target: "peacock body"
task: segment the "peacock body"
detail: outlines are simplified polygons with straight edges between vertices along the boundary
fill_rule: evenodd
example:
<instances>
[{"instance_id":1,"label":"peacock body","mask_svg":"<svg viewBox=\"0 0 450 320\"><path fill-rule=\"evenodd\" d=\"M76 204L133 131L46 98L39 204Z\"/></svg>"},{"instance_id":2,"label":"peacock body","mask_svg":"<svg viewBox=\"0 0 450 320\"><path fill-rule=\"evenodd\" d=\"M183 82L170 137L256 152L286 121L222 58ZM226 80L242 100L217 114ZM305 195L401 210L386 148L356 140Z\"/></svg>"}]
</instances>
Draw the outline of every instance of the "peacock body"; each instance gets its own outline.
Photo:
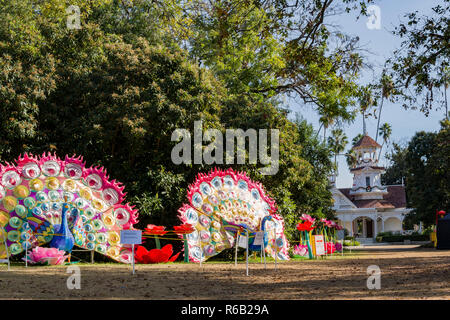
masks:
<instances>
[{"instance_id":1,"label":"peacock body","mask_svg":"<svg viewBox=\"0 0 450 320\"><path fill-rule=\"evenodd\" d=\"M120 262L127 263L131 261L131 248L120 244L120 230L132 229L138 218L137 210L127 204L122 204L125 195L123 186L114 180L110 181L104 169L99 167L86 168L82 157L70 157L66 156L64 160L59 159L56 155L44 154L40 157L26 154L17 160L15 165L8 164L0 166L0 225L7 233L6 249L13 255L19 254L25 250L46 244L56 248L70 252L74 246L98 252Z\"/></svg>"},{"instance_id":2,"label":"peacock body","mask_svg":"<svg viewBox=\"0 0 450 320\"><path fill-rule=\"evenodd\" d=\"M224 171L216 169L207 174L199 174L194 183L189 187L188 194L189 203L182 206L179 210L179 217L182 222L191 224L196 230L187 236L189 260L195 262L203 261L235 245L236 235L241 230L249 232L249 249L259 250L251 246L256 231L265 231L264 238L264 248L268 254L282 260L289 260L288 252L289 244L284 234L284 222L282 217L275 213L277 209L275 201L268 196L260 183L254 182L243 173L239 173L230 168Z\"/></svg>"}]
</instances>

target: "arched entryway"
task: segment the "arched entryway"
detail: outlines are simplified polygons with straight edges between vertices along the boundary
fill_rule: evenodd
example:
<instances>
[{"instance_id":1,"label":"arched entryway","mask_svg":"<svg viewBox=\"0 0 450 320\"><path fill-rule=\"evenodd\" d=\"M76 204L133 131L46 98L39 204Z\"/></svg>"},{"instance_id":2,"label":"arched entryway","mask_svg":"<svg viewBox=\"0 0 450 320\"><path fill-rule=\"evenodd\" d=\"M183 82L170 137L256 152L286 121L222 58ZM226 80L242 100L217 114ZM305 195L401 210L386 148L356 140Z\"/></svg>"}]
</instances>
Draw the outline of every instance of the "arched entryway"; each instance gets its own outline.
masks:
<instances>
[{"instance_id":1,"label":"arched entryway","mask_svg":"<svg viewBox=\"0 0 450 320\"><path fill-rule=\"evenodd\" d=\"M402 230L402 220L396 217L388 217L384 222L384 231L386 231L397 232Z\"/></svg>"},{"instance_id":2,"label":"arched entryway","mask_svg":"<svg viewBox=\"0 0 450 320\"><path fill-rule=\"evenodd\" d=\"M357 238L373 238L376 236L375 233L375 224L374 220L368 217L362 216L364 217L358 217L353 220L352 223L353 232L353 236Z\"/></svg>"}]
</instances>

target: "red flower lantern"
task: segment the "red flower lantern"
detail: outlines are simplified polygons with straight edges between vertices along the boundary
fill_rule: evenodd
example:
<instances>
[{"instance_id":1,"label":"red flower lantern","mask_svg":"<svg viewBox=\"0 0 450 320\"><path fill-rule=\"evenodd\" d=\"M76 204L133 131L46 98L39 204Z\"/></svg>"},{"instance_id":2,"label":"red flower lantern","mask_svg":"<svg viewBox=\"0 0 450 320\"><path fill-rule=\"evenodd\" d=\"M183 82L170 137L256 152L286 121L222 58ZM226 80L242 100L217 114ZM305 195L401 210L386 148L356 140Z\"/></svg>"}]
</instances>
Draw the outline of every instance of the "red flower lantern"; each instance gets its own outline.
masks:
<instances>
[{"instance_id":1,"label":"red flower lantern","mask_svg":"<svg viewBox=\"0 0 450 320\"><path fill-rule=\"evenodd\" d=\"M313 222L309 221L305 221L305 222L297 224L297 230L302 231L308 231L308 232L314 229L313 224Z\"/></svg>"},{"instance_id":2,"label":"red flower lantern","mask_svg":"<svg viewBox=\"0 0 450 320\"><path fill-rule=\"evenodd\" d=\"M330 242L326 242L325 247L326 253L328 254L332 254L336 251L336 247L334 243Z\"/></svg>"},{"instance_id":3,"label":"red flower lantern","mask_svg":"<svg viewBox=\"0 0 450 320\"><path fill-rule=\"evenodd\" d=\"M148 251L142 246L138 246L135 254L135 258L138 263L148 264L151 263L161 263L174 262L179 256L180 252L175 255L171 257L173 253L172 244L167 244L161 249L152 249Z\"/></svg>"},{"instance_id":4,"label":"red flower lantern","mask_svg":"<svg viewBox=\"0 0 450 320\"><path fill-rule=\"evenodd\" d=\"M175 233L184 235L185 234L189 234L193 232L194 232L194 228L190 224L186 223L179 226L174 226L174 229Z\"/></svg>"},{"instance_id":5,"label":"red flower lantern","mask_svg":"<svg viewBox=\"0 0 450 320\"><path fill-rule=\"evenodd\" d=\"M446 213L444 210L437 211L436 209L436 227L438 223L438 219L440 215L442 219Z\"/></svg>"},{"instance_id":6,"label":"red flower lantern","mask_svg":"<svg viewBox=\"0 0 450 320\"><path fill-rule=\"evenodd\" d=\"M158 226L150 224L146 226L148 227L146 228L145 229L145 234L150 235L163 235L167 233L167 231L165 231L165 227L163 226Z\"/></svg>"}]
</instances>

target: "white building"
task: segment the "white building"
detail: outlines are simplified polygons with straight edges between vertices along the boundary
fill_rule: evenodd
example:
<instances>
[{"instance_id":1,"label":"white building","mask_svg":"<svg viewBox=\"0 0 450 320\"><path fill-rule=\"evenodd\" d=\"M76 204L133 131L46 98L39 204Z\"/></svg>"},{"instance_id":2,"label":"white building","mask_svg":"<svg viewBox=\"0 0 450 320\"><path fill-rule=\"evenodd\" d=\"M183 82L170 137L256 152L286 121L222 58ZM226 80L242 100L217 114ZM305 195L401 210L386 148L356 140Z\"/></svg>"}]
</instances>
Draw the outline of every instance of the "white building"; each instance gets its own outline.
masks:
<instances>
[{"instance_id":1,"label":"white building","mask_svg":"<svg viewBox=\"0 0 450 320\"><path fill-rule=\"evenodd\" d=\"M357 159L356 165L349 170L353 173L353 187L340 189L336 188L334 178L332 182L332 191L334 203L333 209L336 211L336 215L339 223L361 242L373 242L376 236L380 232L391 231L403 231L402 225L405 215L413 209L406 208L406 197L404 185L383 186L381 183L381 174L385 172L384 167L378 166L377 152L381 147L378 143L366 134L353 147Z\"/></svg>"}]
</instances>

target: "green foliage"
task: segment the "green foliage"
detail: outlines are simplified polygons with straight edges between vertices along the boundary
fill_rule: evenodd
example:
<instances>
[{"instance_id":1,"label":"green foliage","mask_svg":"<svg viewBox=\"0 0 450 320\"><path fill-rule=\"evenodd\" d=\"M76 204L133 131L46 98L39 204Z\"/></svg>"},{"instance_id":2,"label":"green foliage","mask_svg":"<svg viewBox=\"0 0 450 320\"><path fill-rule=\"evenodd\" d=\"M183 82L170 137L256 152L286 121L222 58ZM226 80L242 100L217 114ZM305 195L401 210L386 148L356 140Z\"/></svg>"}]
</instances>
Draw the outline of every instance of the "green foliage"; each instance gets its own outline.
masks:
<instances>
[{"instance_id":1,"label":"green foliage","mask_svg":"<svg viewBox=\"0 0 450 320\"><path fill-rule=\"evenodd\" d=\"M435 232L435 226L429 226L425 228L422 233L424 235L431 236L429 235L433 232Z\"/></svg>"},{"instance_id":2,"label":"green foliage","mask_svg":"<svg viewBox=\"0 0 450 320\"><path fill-rule=\"evenodd\" d=\"M185 199L187 186L200 168L177 166L171 162L171 151L176 142L171 142L171 134L177 128L187 128L192 130L194 121L202 118L209 127L221 128L219 113L224 100L223 89L208 72L190 64L181 50L170 51L163 46L152 46L142 37L133 44L123 43L120 37L105 35L102 42L97 44L103 53L101 57L92 57L97 61L73 60L74 64L89 65L86 70L65 74L65 81L61 81L58 88L47 100L40 113L41 143L35 144L36 152L44 151L52 146L61 154L83 154L88 163L100 164L108 168L109 173L127 186L128 199L138 205L142 213L141 222L143 226L149 221L159 224L177 224L176 213L178 208ZM63 74L68 69L62 68Z\"/></svg>"},{"instance_id":3,"label":"green foliage","mask_svg":"<svg viewBox=\"0 0 450 320\"><path fill-rule=\"evenodd\" d=\"M299 214L307 213L319 218L332 218L333 214L330 209L332 205L331 201L332 197L329 189L328 176L332 173L333 167L331 160L331 152L327 145L321 142L317 137L312 126L302 119L297 118L296 122L298 134L299 134L297 143L302 147L299 155L310 164L310 173L309 178L304 184L297 196L301 205L299 208Z\"/></svg>"},{"instance_id":4,"label":"green foliage","mask_svg":"<svg viewBox=\"0 0 450 320\"><path fill-rule=\"evenodd\" d=\"M360 140L362 139L364 135L361 133L357 134L352 140L352 147Z\"/></svg>"},{"instance_id":5,"label":"green foliage","mask_svg":"<svg viewBox=\"0 0 450 320\"><path fill-rule=\"evenodd\" d=\"M322 1L301 0L294 3L286 1L211 1L182 2L184 20L190 22L188 28L191 35L185 42L192 58L199 63L206 65L224 82L226 87L233 93L243 93L258 97L268 98L282 94L288 94L314 106L320 114L333 119L354 119L352 109L360 93L359 87L356 82L362 65L362 59L357 50L358 39L347 36L325 23L325 18L342 12L339 1L330 0ZM365 11L365 1L346 0L344 7L349 9Z\"/></svg>"},{"instance_id":6,"label":"green foliage","mask_svg":"<svg viewBox=\"0 0 450 320\"><path fill-rule=\"evenodd\" d=\"M360 244L359 242L355 240L351 241L352 240L348 241L347 240L343 242L343 245L344 247L349 246L359 246Z\"/></svg>"},{"instance_id":7,"label":"green foliage","mask_svg":"<svg viewBox=\"0 0 450 320\"><path fill-rule=\"evenodd\" d=\"M403 146L397 143L393 143L390 152L386 154L386 158L390 163L386 170L385 174L381 176L381 180L383 185L396 185L404 183L407 176L408 171L406 162L407 156L407 146Z\"/></svg>"},{"instance_id":8,"label":"green foliage","mask_svg":"<svg viewBox=\"0 0 450 320\"><path fill-rule=\"evenodd\" d=\"M392 77L386 74L384 70L380 80L380 83L376 86L379 91L379 95L381 95L381 101L378 114L377 121L377 128L375 136L375 141L378 141L378 137L384 135L380 133L380 123L382 110L385 99L392 102L397 100L400 93L395 87Z\"/></svg>"},{"instance_id":9,"label":"green foliage","mask_svg":"<svg viewBox=\"0 0 450 320\"><path fill-rule=\"evenodd\" d=\"M328 145L332 152L333 152L334 158L334 170L337 171L337 156L342 152L343 152L348 142L347 137L343 131L342 129L336 128L331 131L331 136L328 137Z\"/></svg>"},{"instance_id":10,"label":"green foliage","mask_svg":"<svg viewBox=\"0 0 450 320\"><path fill-rule=\"evenodd\" d=\"M141 211L139 228L149 223L168 225L178 224L177 210L186 199L186 189L198 173L212 169L210 165L174 165L171 160L171 151L176 142L171 142L171 133L179 127L192 131L194 121L202 119L204 129L215 128L224 132L226 128L280 129L280 163L278 175L262 176L258 170L262 165L233 165L234 170L245 170L254 180L261 181L277 202L280 214L284 216L289 237L295 237L298 218L304 212L332 218L331 195L328 189L328 175L331 171L330 150L316 138L313 128L303 120L291 122L276 96L265 89L294 77L300 70L311 85L296 83L321 102L322 114L345 115L356 86L354 82L358 68L357 57L326 53L327 32L311 29L304 40L306 57L298 56L302 63L288 68L286 62L295 52L279 43L280 30L274 24L283 22L283 8L274 3L274 11L255 6L256 2L243 3L226 19L208 20L209 11L187 11L181 6L194 4L171 1L154 2L135 0L132 6L121 0L74 1L70 4L79 5L81 13L81 29L71 30L66 27L66 1L54 0L43 2L13 0L0 3L0 101L2 108L0 115L0 161L11 161L24 152L40 153L54 150L61 156L68 154L82 154L88 164L105 166L110 176L126 184L127 199ZM217 44L220 34L224 29L232 33L223 39L223 54L219 54L219 47L201 47L201 43ZM238 21L238 15L247 9L251 11L242 22ZM248 30L236 30L236 25L249 26ZM229 22L222 30L214 26ZM226 2L219 2L217 8L226 7Z\"/></svg>"},{"instance_id":11,"label":"green foliage","mask_svg":"<svg viewBox=\"0 0 450 320\"><path fill-rule=\"evenodd\" d=\"M429 237L429 233L425 233L419 234L418 232L414 232L410 235L405 235L395 234L395 233L391 231L386 231L388 232L381 232L377 234L376 238L377 242L403 242L404 240L419 241L426 241L430 239Z\"/></svg>"},{"instance_id":12,"label":"green foliage","mask_svg":"<svg viewBox=\"0 0 450 320\"><path fill-rule=\"evenodd\" d=\"M388 143L391 135L392 133L392 129L390 124L386 123L384 123L380 128L379 132L378 133L379 136L382 137L383 141L378 155L378 159L380 159L382 150L384 145Z\"/></svg>"},{"instance_id":13,"label":"green foliage","mask_svg":"<svg viewBox=\"0 0 450 320\"><path fill-rule=\"evenodd\" d=\"M377 242L404 242L405 240L416 241L429 241L430 239L429 235L419 235L415 234L417 235L395 235L377 236Z\"/></svg>"},{"instance_id":14,"label":"green foliage","mask_svg":"<svg viewBox=\"0 0 450 320\"><path fill-rule=\"evenodd\" d=\"M419 12L413 12L406 15L407 21L401 24L392 32L404 39L401 44L401 47L395 51L393 56L387 62L392 71L393 77L405 100L404 107L407 108L419 109L426 114L435 106L445 104L447 109L447 99L439 101L437 94L439 90L446 91L448 87L449 75L449 67L450 47L448 41L450 37L450 0L442 0L440 4L432 8L432 14L428 16L419 15ZM408 90L412 87L413 90Z\"/></svg>"},{"instance_id":15,"label":"green foliage","mask_svg":"<svg viewBox=\"0 0 450 320\"><path fill-rule=\"evenodd\" d=\"M347 164L349 168L354 168L357 164L357 159L356 154L352 148L362 137L363 139L363 134L359 133L352 139L352 144L350 148L345 155Z\"/></svg>"},{"instance_id":16,"label":"green foliage","mask_svg":"<svg viewBox=\"0 0 450 320\"><path fill-rule=\"evenodd\" d=\"M380 237L391 236L395 234L391 231L387 231L385 232L379 232L377 235L377 237Z\"/></svg>"},{"instance_id":17,"label":"green foliage","mask_svg":"<svg viewBox=\"0 0 450 320\"><path fill-rule=\"evenodd\" d=\"M390 184L398 184L405 180L408 206L415 209L407 218L409 222L418 224L421 220L427 226L435 223L435 218L436 210L449 210L450 206L450 191L449 186L450 176L449 172L450 164L450 122L444 119L441 123L441 129L438 133L418 131L405 148L398 145L394 144L394 150L386 157L392 162L382 177L383 183Z\"/></svg>"},{"instance_id":18,"label":"green foliage","mask_svg":"<svg viewBox=\"0 0 450 320\"><path fill-rule=\"evenodd\" d=\"M172 0L157 1L137 0L122 1L120 0L110 0L103 6L94 11L89 17L89 20L98 24L105 33L122 35L124 40L129 43L136 41L140 37L144 38L152 44L164 43L170 48L179 47L177 43L192 35L189 28L191 21L183 17L183 12L180 1Z\"/></svg>"}]
</instances>

